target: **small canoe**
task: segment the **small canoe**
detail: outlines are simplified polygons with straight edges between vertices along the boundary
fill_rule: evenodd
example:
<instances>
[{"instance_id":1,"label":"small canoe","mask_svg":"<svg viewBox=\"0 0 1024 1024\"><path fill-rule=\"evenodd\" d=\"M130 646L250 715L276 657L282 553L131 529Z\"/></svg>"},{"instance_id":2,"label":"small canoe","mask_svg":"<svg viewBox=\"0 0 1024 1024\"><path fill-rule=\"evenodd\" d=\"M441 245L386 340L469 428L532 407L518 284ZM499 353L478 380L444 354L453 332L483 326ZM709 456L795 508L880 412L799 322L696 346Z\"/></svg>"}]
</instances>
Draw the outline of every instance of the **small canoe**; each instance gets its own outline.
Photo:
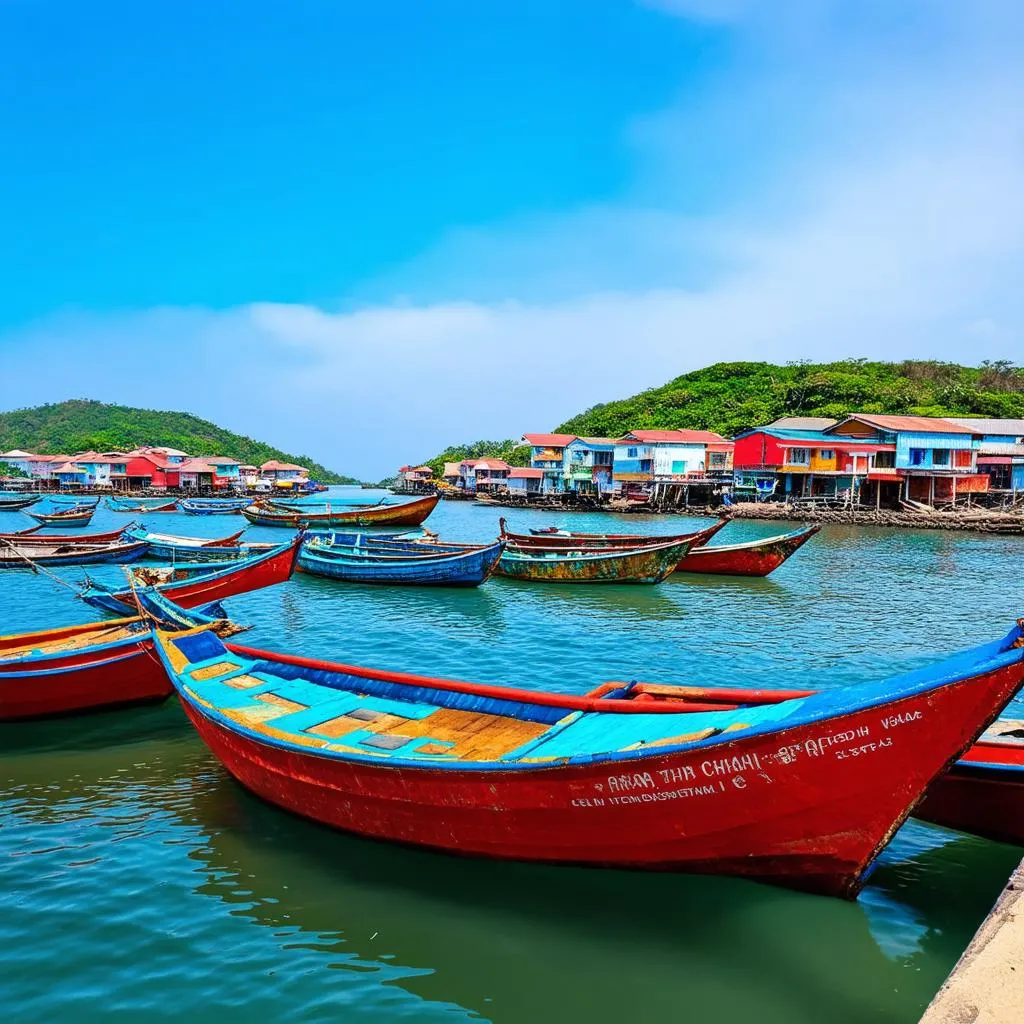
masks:
<instances>
[{"instance_id":1,"label":"small canoe","mask_svg":"<svg viewBox=\"0 0 1024 1024\"><path fill-rule=\"evenodd\" d=\"M487 580L495 568L505 546L502 541L493 544L467 546L453 550L434 550L428 545L409 544L404 546L390 543L349 545L308 542L303 544L298 563L300 569L308 573L348 582L379 584L435 586L478 586Z\"/></svg>"},{"instance_id":2,"label":"small canoe","mask_svg":"<svg viewBox=\"0 0 1024 1024\"><path fill-rule=\"evenodd\" d=\"M1024 682L1024 631L1018 627L1003 639L894 678L780 700L766 690L764 703L740 706L714 688L692 688L692 700L661 701L621 691L593 697L461 682L352 666L224 643L209 629L155 634L155 645L187 714L208 748L241 784L270 803L328 825L384 840L491 858L734 875L854 899L874 861L934 778L969 746Z\"/></svg>"},{"instance_id":3,"label":"small canoe","mask_svg":"<svg viewBox=\"0 0 1024 1024\"><path fill-rule=\"evenodd\" d=\"M241 499L183 499L180 503L181 510L188 514L198 515L237 514L250 504L249 498Z\"/></svg>"},{"instance_id":4,"label":"small canoe","mask_svg":"<svg viewBox=\"0 0 1024 1024\"><path fill-rule=\"evenodd\" d=\"M291 543L278 546L260 555L247 559L212 565L177 565L157 567L136 567L131 570L132 582L137 586L154 586L175 603L185 608L191 608L287 581L294 571L302 538L301 533ZM123 614L136 610L131 589L116 591L90 580L79 596L90 605L115 614Z\"/></svg>"},{"instance_id":5,"label":"small canoe","mask_svg":"<svg viewBox=\"0 0 1024 1024\"><path fill-rule=\"evenodd\" d=\"M29 511L25 513L43 525L70 526L87 526L95 512L96 505L92 505L85 507L71 507L67 509L50 513L42 513Z\"/></svg>"},{"instance_id":6,"label":"small canoe","mask_svg":"<svg viewBox=\"0 0 1024 1024\"><path fill-rule=\"evenodd\" d=\"M558 551L506 549L499 561L496 571L498 575L531 582L569 583L606 583L657 584L666 578L686 554L690 546L690 541L670 541L641 548L625 549Z\"/></svg>"},{"instance_id":7,"label":"small canoe","mask_svg":"<svg viewBox=\"0 0 1024 1024\"><path fill-rule=\"evenodd\" d=\"M116 541L125 533L126 528L108 532L84 534L55 534L41 532L47 528L41 524L22 531L11 533L0 533L0 542L7 541L11 542L18 546L33 545L56 545L64 543L83 544L104 544Z\"/></svg>"},{"instance_id":8,"label":"small canoe","mask_svg":"<svg viewBox=\"0 0 1024 1024\"><path fill-rule=\"evenodd\" d=\"M226 544L225 540L237 541L244 531L240 531L226 539L208 539L149 532L144 525L126 530L126 536L134 540L143 541L148 545L148 556L169 561L206 562L226 561L248 558L278 546L269 542L256 542L240 544Z\"/></svg>"},{"instance_id":9,"label":"small canoe","mask_svg":"<svg viewBox=\"0 0 1024 1024\"><path fill-rule=\"evenodd\" d=\"M242 514L251 522L257 525L284 527L299 529L309 526L317 528L364 526L420 526L433 511L440 499L438 495L431 495L423 498L392 505L376 505L346 509L327 506L325 511L307 512L281 511L266 503L257 502L243 509Z\"/></svg>"},{"instance_id":10,"label":"small canoe","mask_svg":"<svg viewBox=\"0 0 1024 1024\"><path fill-rule=\"evenodd\" d=\"M564 550L634 548L653 544L689 541L692 547L703 545L728 524L729 520L723 517L710 526L701 530L676 535L606 534L563 531L556 528L541 530L532 529L529 534L513 533L507 530L506 519L500 518L501 537L506 540L510 548L559 551Z\"/></svg>"},{"instance_id":11,"label":"small canoe","mask_svg":"<svg viewBox=\"0 0 1024 1024\"><path fill-rule=\"evenodd\" d=\"M154 503L136 502L129 502L112 498L106 498L106 504L111 510L120 513L127 513L144 514L153 513L176 512L178 508L177 500Z\"/></svg>"},{"instance_id":12,"label":"small canoe","mask_svg":"<svg viewBox=\"0 0 1024 1024\"><path fill-rule=\"evenodd\" d=\"M147 549L146 542L137 542L100 544L66 543L51 545L36 544L21 546L8 542L0 542L0 568L14 568L31 569L37 566L120 564L130 563L143 557Z\"/></svg>"},{"instance_id":13,"label":"small canoe","mask_svg":"<svg viewBox=\"0 0 1024 1024\"><path fill-rule=\"evenodd\" d=\"M18 511L29 507L40 500L39 494L26 497L8 498L0 498L0 512L11 511Z\"/></svg>"},{"instance_id":14,"label":"small canoe","mask_svg":"<svg viewBox=\"0 0 1024 1024\"><path fill-rule=\"evenodd\" d=\"M766 576L775 570L821 529L819 525L811 525L786 534L738 544L703 546L691 549L676 568L677 572L760 577Z\"/></svg>"},{"instance_id":15,"label":"small canoe","mask_svg":"<svg viewBox=\"0 0 1024 1024\"><path fill-rule=\"evenodd\" d=\"M929 786L925 799L914 811L915 817L950 828L996 840L1024 845L1024 721L1001 719L994 724L947 773L939 777Z\"/></svg>"},{"instance_id":16,"label":"small canoe","mask_svg":"<svg viewBox=\"0 0 1024 1024\"><path fill-rule=\"evenodd\" d=\"M134 617L0 637L0 721L57 715L113 706L165 700L174 690L153 648L151 620ZM227 635L237 631L223 616L223 610L184 611L166 603L161 611L156 605L150 615L167 628L188 629L205 624Z\"/></svg>"}]
</instances>

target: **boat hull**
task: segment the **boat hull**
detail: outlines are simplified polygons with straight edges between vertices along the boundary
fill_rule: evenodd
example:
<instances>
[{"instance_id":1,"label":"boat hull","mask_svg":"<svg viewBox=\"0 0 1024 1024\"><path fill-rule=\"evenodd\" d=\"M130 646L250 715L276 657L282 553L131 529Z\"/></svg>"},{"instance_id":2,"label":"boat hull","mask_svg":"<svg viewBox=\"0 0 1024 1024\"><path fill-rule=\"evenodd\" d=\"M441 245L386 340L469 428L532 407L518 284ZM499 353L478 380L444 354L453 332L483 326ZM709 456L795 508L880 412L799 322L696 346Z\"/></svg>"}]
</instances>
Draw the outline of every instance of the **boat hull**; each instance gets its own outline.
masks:
<instances>
[{"instance_id":1,"label":"boat hull","mask_svg":"<svg viewBox=\"0 0 1024 1024\"><path fill-rule=\"evenodd\" d=\"M1024 845L1024 743L1009 744L989 741L984 738L977 743L945 774L933 782L915 816L936 824L1000 841Z\"/></svg>"},{"instance_id":2,"label":"boat hull","mask_svg":"<svg viewBox=\"0 0 1024 1024\"><path fill-rule=\"evenodd\" d=\"M504 548L503 544L499 543L476 551L462 552L440 557L396 558L383 562L378 560L344 556L321 555L305 546L300 553L297 566L304 572L348 582L389 585L442 586L475 587L486 581L494 570Z\"/></svg>"},{"instance_id":3,"label":"boat hull","mask_svg":"<svg viewBox=\"0 0 1024 1024\"><path fill-rule=\"evenodd\" d=\"M146 554L147 544L135 543L100 546L90 551L90 545L65 544L58 547L68 548L51 554L45 547L30 544L24 551L19 547L0 546L0 568L15 568L30 569L34 565L48 566L114 564L124 564L136 561Z\"/></svg>"},{"instance_id":4,"label":"boat hull","mask_svg":"<svg viewBox=\"0 0 1024 1024\"><path fill-rule=\"evenodd\" d=\"M301 513L278 511L256 505L242 509L242 514L251 522L257 525L273 526L297 529L309 526L317 528L359 526L419 526L430 516L440 499L436 494L424 498L395 505L380 505L356 509Z\"/></svg>"},{"instance_id":5,"label":"boat hull","mask_svg":"<svg viewBox=\"0 0 1024 1024\"><path fill-rule=\"evenodd\" d=\"M25 513L42 524L65 527L85 526L89 524L96 509L91 508L85 512L68 514L64 513L57 513L49 514L30 512Z\"/></svg>"},{"instance_id":6,"label":"boat hull","mask_svg":"<svg viewBox=\"0 0 1024 1024\"><path fill-rule=\"evenodd\" d=\"M816 525L793 533L746 544L692 548L676 567L676 572L757 577L765 577L780 566L821 529Z\"/></svg>"},{"instance_id":7,"label":"boat hull","mask_svg":"<svg viewBox=\"0 0 1024 1024\"><path fill-rule=\"evenodd\" d=\"M542 552L506 552L499 561L495 571L498 575L529 582L560 583L594 583L655 584L661 582L673 571L688 547L688 541L654 548L625 551L612 549L575 554L571 552L557 552L554 557L546 557Z\"/></svg>"},{"instance_id":8,"label":"boat hull","mask_svg":"<svg viewBox=\"0 0 1024 1024\"><path fill-rule=\"evenodd\" d=\"M45 534L39 531L45 530L45 526L36 526L20 532L0 534L0 541L9 541L18 546L33 545L48 546L59 545L63 543L86 544L96 544L111 543L117 540L125 533L125 529L101 533L81 534Z\"/></svg>"},{"instance_id":9,"label":"boat hull","mask_svg":"<svg viewBox=\"0 0 1024 1024\"><path fill-rule=\"evenodd\" d=\"M271 803L319 822L366 836L489 858L734 875L854 899L872 862L937 773L964 750L1013 694L1022 679L1019 665L1009 665L960 682L830 720L737 739L731 742L620 761L488 770L394 767L330 757L294 746L277 745L231 727L179 690L187 714L213 753L242 785Z\"/></svg>"},{"instance_id":10,"label":"boat hull","mask_svg":"<svg viewBox=\"0 0 1024 1024\"><path fill-rule=\"evenodd\" d=\"M503 530L502 535L512 548L564 551L622 549L632 549L652 544L689 541L691 549L704 544L728 524L729 520L723 518L703 530L677 535L596 534L578 533L565 534L549 533L532 533L528 534L512 533Z\"/></svg>"}]
</instances>

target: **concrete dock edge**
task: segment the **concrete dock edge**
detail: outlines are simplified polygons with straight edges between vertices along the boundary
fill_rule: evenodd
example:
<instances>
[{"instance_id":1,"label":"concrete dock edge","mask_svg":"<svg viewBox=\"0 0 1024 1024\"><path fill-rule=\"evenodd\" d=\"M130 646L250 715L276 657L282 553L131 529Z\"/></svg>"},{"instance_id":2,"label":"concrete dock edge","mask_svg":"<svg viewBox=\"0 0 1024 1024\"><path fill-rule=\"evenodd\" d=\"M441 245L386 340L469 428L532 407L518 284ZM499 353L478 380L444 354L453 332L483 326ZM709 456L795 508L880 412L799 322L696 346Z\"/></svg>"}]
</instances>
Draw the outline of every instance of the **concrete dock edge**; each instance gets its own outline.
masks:
<instances>
[{"instance_id":1,"label":"concrete dock edge","mask_svg":"<svg viewBox=\"0 0 1024 1024\"><path fill-rule=\"evenodd\" d=\"M1011 877L1005 889L921 1019L920 1024L1022 1024L1024 1020L1024 860Z\"/></svg>"}]
</instances>

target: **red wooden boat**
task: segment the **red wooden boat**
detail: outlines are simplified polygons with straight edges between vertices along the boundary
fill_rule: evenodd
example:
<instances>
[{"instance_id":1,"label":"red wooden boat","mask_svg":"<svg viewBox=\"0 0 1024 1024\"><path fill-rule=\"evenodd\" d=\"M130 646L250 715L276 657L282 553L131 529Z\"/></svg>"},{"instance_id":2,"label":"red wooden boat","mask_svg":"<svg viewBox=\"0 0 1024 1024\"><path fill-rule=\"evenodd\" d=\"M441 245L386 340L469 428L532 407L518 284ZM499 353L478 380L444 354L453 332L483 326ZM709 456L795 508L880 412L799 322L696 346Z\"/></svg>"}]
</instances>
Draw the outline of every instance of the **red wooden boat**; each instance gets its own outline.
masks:
<instances>
[{"instance_id":1,"label":"red wooden boat","mask_svg":"<svg viewBox=\"0 0 1024 1024\"><path fill-rule=\"evenodd\" d=\"M730 521L726 518L720 518L712 525L701 530L677 535L609 534L563 531L556 528L532 531L527 534L508 532L506 520L502 517L499 521L502 539L506 541L509 548L522 548L557 551L596 549L631 549L663 543L677 543L689 541L693 547L705 544Z\"/></svg>"},{"instance_id":2,"label":"red wooden boat","mask_svg":"<svg viewBox=\"0 0 1024 1024\"><path fill-rule=\"evenodd\" d=\"M289 544L281 545L255 557L222 565L147 566L130 570L135 586L153 586L174 603L184 608L193 608L286 581L293 575L304 534L299 533ZM90 605L118 614L130 612L135 606L131 589L114 592L91 580L80 596Z\"/></svg>"},{"instance_id":3,"label":"red wooden boat","mask_svg":"<svg viewBox=\"0 0 1024 1024\"><path fill-rule=\"evenodd\" d=\"M166 699L173 691L165 671L153 653L150 623L136 617L0 637L0 721L72 712L102 706Z\"/></svg>"},{"instance_id":4,"label":"red wooden boat","mask_svg":"<svg viewBox=\"0 0 1024 1024\"><path fill-rule=\"evenodd\" d=\"M341 505L333 509L328 505L326 511L283 511L271 503L258 501L240 511L252 523L258 525L288 527L299 529L308 526L320 528L362 526L420 526L433 511L440 499L440 495L434 494L406 502L389 505L380 504L347 508Z\"/></svg>"},{"instance_id":5,"label":"red wooden boat","mask_svg":"<svg viewBox=\"0 0 1024 1024\"><path fill-rule=\"evenodd\" d=\"M923 802L915 811L915 816L934 823L996 840L1024 845L1024 721L1001 719L995 723L951 769L932 783Z\"/></svg>"},{"instance_id":6,"label":"red wooden boat","mask_svg":"<svg viewBox=\"0 0 1024 1024\"><path fill-rule=\"evenodd\" d=\"M22 531L10 533L0 533L0 542L7 541L15 543L19 547L27 545L41 545L46 546L64 544L96 544L111 543L119 539L128 527L117 530L99 533L81 534L67 534L41 533L45 528L42 524Z\"/></svg>"},{"instance_id":7,"label":"red wooden boat","mask_svg":"<svg viewBox=\"0 0 1024 1024\"><path fill-rule=\"evenodd\" d=\"M702 546L691 550L680 562L676 568L678 572L764 577L776 569L821 529L819 525L811 525L796 531L759 540L730 545Z\"/></svg>"},{"instance_id":8,"label":"red wooden boat","mask_svg":"<svg viewBox=\"0 0 1024 1024\"><path fill-rule=\"evenodd\" d=\"M272 803L330 825L377 838L485 857L738 875L836 896L855 897L877 855L935 777L964 752L1007 703L1024 678L1024 630L1019 625L1007 637L923 669L876 683L792 697L763 690L755 702L739 704L736 691L678 687L668 700L630 686L585 697L467 683L375 670L225 644L207 629L156 635L156 646L191 721L211 750L239 782Z\"/></svg>"}]
</instances>

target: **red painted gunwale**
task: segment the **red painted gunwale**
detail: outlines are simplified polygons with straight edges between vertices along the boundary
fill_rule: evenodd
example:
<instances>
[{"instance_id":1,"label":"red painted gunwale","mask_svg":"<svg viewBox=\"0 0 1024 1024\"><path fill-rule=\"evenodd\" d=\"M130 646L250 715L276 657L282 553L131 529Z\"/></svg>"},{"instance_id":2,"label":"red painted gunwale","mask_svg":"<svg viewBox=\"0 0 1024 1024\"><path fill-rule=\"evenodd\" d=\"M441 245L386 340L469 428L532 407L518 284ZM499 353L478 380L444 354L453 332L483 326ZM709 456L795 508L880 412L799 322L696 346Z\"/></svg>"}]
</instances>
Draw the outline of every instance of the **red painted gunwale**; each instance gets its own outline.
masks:
<instances>
[{"instance_id":1,"label":"red painted gunwale","mask_svg":"<svg viewBox=\"0 0 1024 1024\"><path fill-rule=\"evenodd\" d=\"M630 549L657 544L690 541L693 548L704 544L730 522L725 518L720 519L710 526L699 531L675 535L609 534L571 533L567 535L545 534L536 535L508 532L505 518L500 518L501 539L505 539L510 548L526 548L539 550L562 551L588 549Z\"/></svg>"},{"instance_id":2,"label":"red painted gunwale","mask_svg":"<svg viewBox=\"0 0 1024 1024\"><path fill-rule=\"evenodd\" d=\"M650 754L625 761L518 767L513 770L395 766L328 756L296 745L280 746L218 720L181 693L184 708L205 742L238 781L265 799L295 813L366 836L483 857L737 875L836 896L855 897L872 862L920 798L929 782L961 754L1002 708L1021 684L1021 666L1014 664L881 705L766 734L743 735L715 746ZM582 703L626 710L619 702L530 692L530 700L575 709ZM405 676L419 684L518 699L514 690ZM244 656L341 671L349 667L228 645ZM864 749L855 755L821 740L867 729ZM671 711L664 701L636 702L636 712ZM903 715L897 727L882 726L882 718ZM372 677L401 680L403 674L374 672ZM627 781L646 774L653 786ZM629 798L611 803L616 791Z\"/></svg>"},{"instance_id":3,"label":"red painted gunwale","mask_svg":"<svg viewBox=\"0 0 1024 1024\"><path fill-rule=\"evenodd\" d=\"M781 565L820 530L820 526L813 525L800 532L732 545L699 547L690 551L680 562L675 571L679 572L760 577L767 576Z\"/></svg>"},{"instance_id":4,"label":"red painted gunwale","mask_svg":"<svg viewBox=\"0 0 1024 1024\"><path fill-rule=\"evenodd\" d=\"M289 546L276 554L253 565L242 565L239 569L208 580L198 579L158 585L158 590L181 607L192 608L287 581L293 575L304 535L299 533ZM119 600L127 604L134 604L130 589L113 595Z\"/></svg>"},{"instance_id":5,"label":"red painted gunwale","mask_svg":"<svg viewBox=\"0 0 1024 1024\"><path fill-rule=\"evenodd\" d=\"M169 679L153 648L152 634L148 631L141 632L136 640L100 647L113 631L140 621L135 617L0 638L0 722L64 714L110 706L165 700L174 691ZM33 642L43 651L64 639L94 633L97 645L63 652L56 648L50 655L30 661L4 660L4 651Z\"/></svg>"}]
</instances>

